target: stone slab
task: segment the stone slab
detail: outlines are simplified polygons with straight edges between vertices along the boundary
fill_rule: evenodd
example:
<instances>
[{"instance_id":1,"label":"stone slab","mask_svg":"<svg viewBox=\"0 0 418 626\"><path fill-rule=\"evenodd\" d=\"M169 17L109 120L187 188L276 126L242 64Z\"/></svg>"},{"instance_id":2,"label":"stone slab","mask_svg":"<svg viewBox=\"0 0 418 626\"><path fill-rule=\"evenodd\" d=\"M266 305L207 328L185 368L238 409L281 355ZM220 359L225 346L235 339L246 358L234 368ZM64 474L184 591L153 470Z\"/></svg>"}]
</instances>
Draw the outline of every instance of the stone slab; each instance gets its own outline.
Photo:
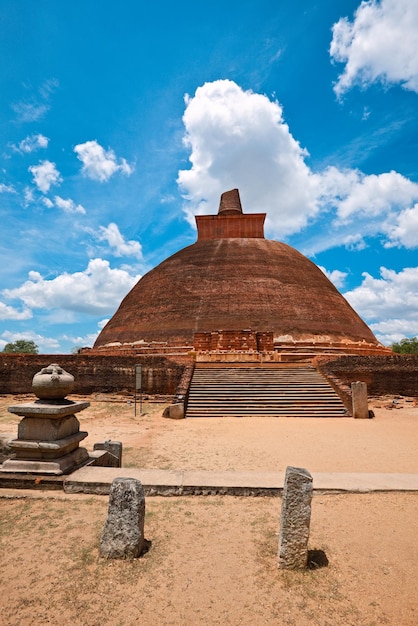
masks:
<instances>
[{"instance_id":1,"label":"stone slab","mask_svg":"<svg viewBox=\"0 0 418 626\"><path fill-rule=\"evenodd\" d=\"M149 489L144 491L146 495L166 495L170 494L175 495L182 483L183 472L175 470L141 469L133 468L122 468L94 467L88 466L80 469L70 475L64 482L64 491L67 493L86 493L108 495L110 491L110 487L113 480L118 477L133 478L140 480L145 490L145 484Z\"/></svg>"},{"instance_id":2,"label":"stone slab","mask_svg":"<svg viewBox=\"0 0 418 626\"><path fill-rule=\"evenodd\" d=\"M312 472L314 483L314 491L335 492L351 492L358 493L378 491L418 491L418 474L384 473L319 473Z\"/></svg>"},{"instance_id":3,"label":"stone slab","mask_svg":"<svg viewBox=\"0 0 418 626\"><path fill-rule=\"evenodd\" d=\"M9 406L8 411L19 416L28 417L32 416L34 417L61 418L82 411L90 406L90 402L86 401L69 401L58 403L48 402L39 400L29 403L25 403Z\"/></svg>"},{"instance_id":4,"label":"stone slab","mask_svg":"<svg viewBox=\"0 0 418 626\"><path fill-rule=\"evenodd\" d=\"M211 494L234 493L234 495L269 495L269 492L278 492L283 486L285 472L266 472L261 475L257 472L245 471L240 472L230 471L220 471L184 470L182 478L182 487L184 493L205 494Z\"/></svg>"},{"instance_id":5,"label":"stone slab","mask_svg":"<svg viewBox=\"0 0 418 626\"><path fill-rule=\"evenodd\" d=\"M10 443L11 450L15 452L16 458L21 459L36 460L47 459L51 460L68 454L76 449L81 441L87 437L88 433L81 431L68 437L55 441L34 441L12 440Z\"/></svg>"},{"instance_id":6,"label":"stone slab","mask_svg":"<svg viewBox=\"0 0 418 626\"><path fill-rule=\"evenodd\" d=\"M27 449L28 451L37 449L42 450L49 451L51 450L58 451L73 443L78 443L88 436L87 431L80 431L64 438L52 441L40 441L16 439L10 441L10 447L14 450L20 450Z\"/></svg>"},{"instance_id":7,"label":"stone slab","mask_svg":"<svg viewBox=\"0 0 418 626\"><path fill-rule=\"evenodd\" d=\"M140 480L147 495L210 495L220 494L225 495L272 496L280 495L283 489L285 472L235 472L231 471L219 472L183 470L169 470L126 468L107 468L86 466L72 473L64 482L64 490L69 493L109 494L111 482L117 477L131 477ZM418 474L313 473L314 492L329 493L341 493L348 492L359 493L377 491L418 491Z\"/></svg>"},{"instance_id":8,"label":"stone slab","mask_svg":"<svg viewBox=\"0 0 418 626\"><path fill-rule=\"evenodd\" d=\"M69 472L88 461L89 457L86 448L79 448L59 458L51 460L42 460L8 459L3 464L1 468L1 472L17 474L22 473L29 474L52 475L61 475Z\"/></svg>"}]
</instances>

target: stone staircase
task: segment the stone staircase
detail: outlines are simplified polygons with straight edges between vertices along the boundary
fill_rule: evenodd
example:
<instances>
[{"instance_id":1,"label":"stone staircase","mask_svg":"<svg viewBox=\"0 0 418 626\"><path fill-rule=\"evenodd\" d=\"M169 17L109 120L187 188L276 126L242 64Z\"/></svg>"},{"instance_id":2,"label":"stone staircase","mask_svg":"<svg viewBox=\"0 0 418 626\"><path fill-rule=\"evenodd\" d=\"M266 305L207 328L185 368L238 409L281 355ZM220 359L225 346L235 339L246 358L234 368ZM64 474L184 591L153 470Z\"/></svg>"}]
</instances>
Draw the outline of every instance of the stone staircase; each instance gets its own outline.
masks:
<instances>
[{"instance_id":1,"label":"stone staircase","mask_svg":"<svg viewBox=\"0 0 418 626\"><path fill-rule=\"evenodd\" d=\"M239 417L248 415L257 416L320 417L343 417L347 415L347 411L338 396L323 376L311 366L262 367L264 366L214 367L197 365L191 381L186 417L221 417L232 416Z\"/></svg>"}]
</instances>

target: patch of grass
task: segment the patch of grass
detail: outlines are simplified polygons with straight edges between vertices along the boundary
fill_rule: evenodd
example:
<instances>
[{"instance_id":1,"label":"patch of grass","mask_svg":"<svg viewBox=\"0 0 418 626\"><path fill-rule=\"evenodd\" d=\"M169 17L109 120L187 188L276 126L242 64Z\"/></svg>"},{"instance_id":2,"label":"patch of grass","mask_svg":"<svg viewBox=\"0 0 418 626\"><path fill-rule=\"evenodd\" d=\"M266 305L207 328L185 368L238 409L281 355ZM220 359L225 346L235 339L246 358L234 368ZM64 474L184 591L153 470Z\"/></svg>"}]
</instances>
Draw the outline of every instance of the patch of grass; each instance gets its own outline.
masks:
<instances>
[{"instance_id":1,"label":"patch of grass","mask_svg":"<svg viewBox=\"0 0 418 626\"><path fill-rule=\"evenodd\" d=\"M95 562L96 558L95 553L94 555L93 550L97 547L95 546L84 546L79 549L78 559L83 567L90 565Z\"/></svg>"},{"instance_id":2,"label":"patch of grass","mask_svg":"<svg viewBox=\"0 0 418 626\"><path fill-rule=\"evenodd\" d=\"M14 502L15 506L6 508L5 506L0 508L0 537L5 537L12 531L20 526L23 520L27 519L31 512L30 500L23 500L25 501Z\"/></svg>"}]
</instances>

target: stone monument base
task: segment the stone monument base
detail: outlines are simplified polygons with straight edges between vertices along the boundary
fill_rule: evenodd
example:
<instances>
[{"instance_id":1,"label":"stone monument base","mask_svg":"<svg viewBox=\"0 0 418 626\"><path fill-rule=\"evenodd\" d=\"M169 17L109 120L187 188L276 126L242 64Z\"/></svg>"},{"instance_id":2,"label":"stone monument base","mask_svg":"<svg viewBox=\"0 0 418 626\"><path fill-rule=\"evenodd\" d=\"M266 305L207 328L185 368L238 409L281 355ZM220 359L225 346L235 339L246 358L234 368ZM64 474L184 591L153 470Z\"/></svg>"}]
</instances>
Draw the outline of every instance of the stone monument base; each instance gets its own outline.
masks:
<instances>
[{"instance_id":1,"label":"stone monument base","mask_svg":"<svg viewBox=\"0 0 418 626\"><path fill-rule=\"evenodd\" d=\"M87 449L78 447L75 451L53 460L6 459L1 467L0 471L5 473L55 475L60 475L72 472L88 462L90 459Z\"/></svg>"},{"instance_id":2,"label":"stone monument base","mask_svg":"<svg viewBox=\"0 0 418 626\"><path fill-rule=\"evenodd\" d=\"M87 449L78 447L80 442L89 434L79 430L80 424L75 415L89 406L90 402L80 402L63 399L39 399L33 402L8 407L9 412L22 416L18 429L18 437L10 442L10 447L14 453L14 458L6 460L1 468L1 472L23 474L59 475L69 473L87 463L90 459Z\"/></svg>"}]
</instances>

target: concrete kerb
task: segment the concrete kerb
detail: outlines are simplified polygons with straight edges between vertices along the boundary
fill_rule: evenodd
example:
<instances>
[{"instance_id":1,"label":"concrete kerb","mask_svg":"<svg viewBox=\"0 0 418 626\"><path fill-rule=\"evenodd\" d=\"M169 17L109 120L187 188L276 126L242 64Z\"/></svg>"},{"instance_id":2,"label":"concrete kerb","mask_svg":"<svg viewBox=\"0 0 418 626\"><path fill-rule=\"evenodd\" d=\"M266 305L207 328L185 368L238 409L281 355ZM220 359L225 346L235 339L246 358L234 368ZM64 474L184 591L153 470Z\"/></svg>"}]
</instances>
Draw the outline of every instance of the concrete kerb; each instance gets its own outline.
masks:
<instances>
[{"instance_id":1,"label":"concrete kerb","mask_svg":"<svg viewBox=\"0 0 418 626\"><path fill-rule=\"evenodd\" d=\"M112 480L116 477L132 477L141 481L146 495L162 495L166 496L185 495L225 495L248 496L279 496L283 490L285 472L241 472L227 471L221 472L182 470L170 470L119 468L92 468L86 467L78 470L64 480L64 492L69 493L87 493L108 495ZM418 491L418 474L391 474L319 473L312 472L315 493L361 493L379 491Z\"/></svg>"},{"instance_id":2,"label":"concrete kerb","mask_svg":"<svg viewBox=\"0 0 418 626\"><path fill-rule=\"evenodd\" d=\"M108 495L112 481L117 477L135 478L141 481L146 496L158 495L164 496L209 495L262 496L281 496L286 472L215 471L142 469L136 468L96 467L85 466L69 475L57 477L22 475L10 475L0 474L0 488L16 489L47 489L62 490L66 493ZM313 477L313 488L315 493L321 494L384 492L418 492L418 474L376 473L333 473L311 472Z\"/></svg>"}]
</instances>

